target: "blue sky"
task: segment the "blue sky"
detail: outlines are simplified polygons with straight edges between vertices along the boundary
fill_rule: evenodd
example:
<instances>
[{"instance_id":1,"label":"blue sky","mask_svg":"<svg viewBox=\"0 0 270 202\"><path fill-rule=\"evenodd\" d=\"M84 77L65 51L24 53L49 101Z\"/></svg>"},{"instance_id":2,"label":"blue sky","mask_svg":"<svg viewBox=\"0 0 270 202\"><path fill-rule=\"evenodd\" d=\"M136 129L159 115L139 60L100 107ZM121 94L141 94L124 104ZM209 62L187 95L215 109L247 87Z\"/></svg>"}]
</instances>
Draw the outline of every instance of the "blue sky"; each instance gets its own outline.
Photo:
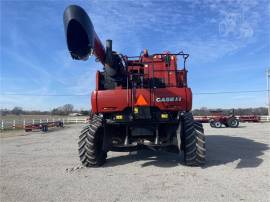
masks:
<instances>
[{"instance_id":1,"label":"blue sky","mask_svg":"<svg viewBox=\"0 0 270 202\"><path fill-rule=\"evenodd\" d=\"M239 91L261 90L266 89L266 68L270 66L270 15L270 5L268 0L198 0L156 1L39 1L1 1L1 45L0 49L1 63L1 95L0 100L1 108L12 108L17 105L30 110L47 110L70 102L78 109L90 109L90 103L90 93L95 84L95 70L103 68L92 58L87 61L73 61L69 55L66 46L63 25L63 11L69 4L77 4L83 7L88 13L92 20L98 35L103 42L108 38L113 39L113 49L127 55L139 55L140 51L147 47L151 54L168 50L175 52L184 51L190 53L190 59L188 63L189 75L188 74L189 84L194 93L193 108L205 107L212 108L222 107L226 108L266 106L266 92L208 95L196 94L202 92ZM33 96L50 94L75 95L85 95L83 96Z\"/></svg>"}]
</instances>

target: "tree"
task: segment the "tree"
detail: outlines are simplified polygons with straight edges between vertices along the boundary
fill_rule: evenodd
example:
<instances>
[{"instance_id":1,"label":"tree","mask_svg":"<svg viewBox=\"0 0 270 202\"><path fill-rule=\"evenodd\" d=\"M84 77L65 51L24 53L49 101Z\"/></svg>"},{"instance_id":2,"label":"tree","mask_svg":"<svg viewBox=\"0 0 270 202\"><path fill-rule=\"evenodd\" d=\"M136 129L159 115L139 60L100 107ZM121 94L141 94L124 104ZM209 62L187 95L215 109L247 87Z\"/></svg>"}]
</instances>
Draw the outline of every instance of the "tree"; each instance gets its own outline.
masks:
<instances>
[{"instance_id":1,"label":"tree","mask_svg":"<svg viewBox=\"0 0 270 202\"><path fill-rule=\"evenodd\" d=\"M9 113L11 112L7 109L1 109L0 112L0 116L5 116Z\"/></svg>"},{"instance_id":2,"label":"tree","mask_svg":"<svg viewBox=\"0 0 270 202\"><path fill-rule=\"evenodd\" d=\"M19 115L23 113L23 109L20 107L16 107L18 106L14 107L11 111L12 114Z\"/></svg>"},{"instance_id":3,"label":"tree","mask_svg":"<svg viewBox=\"0 0 270 202\"><path fill-rule=\"evenodd\" d=\"M90 112L89 110L82 110L81 109L80 114L84 116L89 116Z\"/></svg>"},{"instance_id":4,"label":"tree","mask_svg":"<svg viewBox=\"0 0 270 202\"><path fill-rule=\"evenodd\" d=\"M65 104L62 108L63 113L66 115L67 115L72 112L74 108L72 104Z\"/></svg>"},{"instance_id":5,"label":"tree","mask_svg":"<svg viewBox=\"0 0 270 202\"><path fill-rule=\"evenodd\" d=\"M74 108L72 104L66 104L62 106L60 106L58 107L53 109L51 112L52 115L66 115L70 114L73 110Z\"/></svg>"}]
</instances>

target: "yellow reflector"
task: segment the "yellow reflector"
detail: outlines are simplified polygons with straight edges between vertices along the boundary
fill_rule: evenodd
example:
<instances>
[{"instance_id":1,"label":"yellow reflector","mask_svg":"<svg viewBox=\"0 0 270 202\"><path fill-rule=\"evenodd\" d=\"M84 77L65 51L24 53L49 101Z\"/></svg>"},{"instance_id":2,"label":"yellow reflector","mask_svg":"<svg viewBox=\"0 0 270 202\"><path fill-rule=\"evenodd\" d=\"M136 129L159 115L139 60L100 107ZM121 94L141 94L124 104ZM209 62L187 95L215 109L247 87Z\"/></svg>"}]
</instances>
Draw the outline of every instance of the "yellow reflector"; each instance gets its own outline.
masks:
<instances>
[{"instance_id":1,"label":"yellow reflector","mask_svg":"<svg viewBox=\"0 0 270 202\"><path fill-rule=\"evenodd\" d=\"M144 96L140 94L139 97L138 97L136 102L135 105L142 106L147 105L147 103L144 97L142 97Z\"/></svg>"},{"instance_id":2,"label":"yellow reflector","mask_svg":"<svg viewBox=\"0 0 270 202\"><path fill-rule=\"evenodd\" d=\"M139 111L138 107L136 107L135 106L134 111L135 114L139 113Z\"/></svg>"},{"instance_id":3,"label":"yellow reflector","mask_svg":"<svg viewBox=\"0 0 270 202\"><path fill-rule=\"evenodd\" d=\"M168 118L168 114L161 114L161 118L166 119Z\"/></svg>"},{"instance_id":4,"label":"yellow reflector","mask_svg":"<svg viewBox=\"0 0 270 202\"><path fill-rule=\"evenodd\" d=\"M123 115L117 115L115 116L116 120L122 120L123 119Z\"/></svg>"}]
</instances>

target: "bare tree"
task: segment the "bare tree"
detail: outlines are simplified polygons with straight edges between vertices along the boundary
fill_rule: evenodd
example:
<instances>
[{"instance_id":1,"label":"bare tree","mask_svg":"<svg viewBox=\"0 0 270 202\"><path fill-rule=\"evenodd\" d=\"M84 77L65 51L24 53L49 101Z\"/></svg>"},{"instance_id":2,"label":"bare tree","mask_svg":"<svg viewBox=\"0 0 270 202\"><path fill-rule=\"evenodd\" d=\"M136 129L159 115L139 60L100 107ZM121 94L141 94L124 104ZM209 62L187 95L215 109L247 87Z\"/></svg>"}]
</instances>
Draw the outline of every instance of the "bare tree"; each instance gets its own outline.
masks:
<instances>
[{"instance_id":1,"label":"bare tree","mask_svg":"<svg viewBox=\"0 0 270 202\"><path fill-rule=\"evenodd\" d=\"M73 111L74 107L72 104L66 104L62 106L62 109L65 115L67 115Z\"/></svg>"},{"instance_id":2,"label":"bare tree","mask_svg":"<svg viewBox=\"0 0 270 202\"><path fill-rule=\"evenodd\" d=\"M50 112L54 115L67 115L71 113L72 111L73 113L74 106L71 104L65 104L65 105L55 108Z\"/></svg>"},{"instance_id":3,"label":"bare tree","mask_svg":"<svg viewBox=\"0 0 270 202\"><path fill-rule=\"evenodd\" d=\"M14 107L11 111L12 114L19 115L23 113L23 111L22 107L16 107L18 106Z\"/></svg>"}]
</instances>

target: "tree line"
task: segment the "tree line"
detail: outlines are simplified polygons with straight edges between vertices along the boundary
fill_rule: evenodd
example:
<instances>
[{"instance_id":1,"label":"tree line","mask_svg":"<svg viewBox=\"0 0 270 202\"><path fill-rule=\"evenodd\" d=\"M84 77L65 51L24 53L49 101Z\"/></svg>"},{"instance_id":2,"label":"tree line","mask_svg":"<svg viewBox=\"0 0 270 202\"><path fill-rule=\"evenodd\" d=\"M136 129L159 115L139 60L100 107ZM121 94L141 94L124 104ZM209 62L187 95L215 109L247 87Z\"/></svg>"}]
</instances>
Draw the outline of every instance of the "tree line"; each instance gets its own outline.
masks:
<instances>
[{"instance_id":1,"label":"tree line","mask_svg":"<svg viewBox=\"0 0 270 202\"><path fill-rule=\"evenodd\" d=\"M21 107L19 107L17 106L10 110L8 109L0 109L0 115L3 116L10 114L15 115L69 115L72 113L77 113L77 114L86 116L90 114L90 111L88 110L75 110L73 105L71 104L66 104L61 106L60 106L53 109L49 111L31 110L25 110Z\"/></svg>"},{"instance_id":2,"label":"tree line","mask_svg":"<svg viewBox=\"0 0 270 202\"><path fill-rule=\"evenodd\" d=\"M90 110L76 110L72 104L66 104L55 108L50 111L42 111L36 110L28 111L30 110L25 110L21 107L17 106L10 110L6 109L0 109L0 115L3 116L10 114L17 115L69 115L72 113L79 113L77 114L86 116L90 114ZM256 108L235 108L234 111L235 115L267 115L268 111L266 107L258 107ZM228 115L232 114L233 110L234 109L221 109L223 108L215 109L209 109L205 107L201 107L203 108L192 110L193 115L198 116L207 116L211 115L213 111L221 111L223 115Z\"/></svg>"}]
</instances>

